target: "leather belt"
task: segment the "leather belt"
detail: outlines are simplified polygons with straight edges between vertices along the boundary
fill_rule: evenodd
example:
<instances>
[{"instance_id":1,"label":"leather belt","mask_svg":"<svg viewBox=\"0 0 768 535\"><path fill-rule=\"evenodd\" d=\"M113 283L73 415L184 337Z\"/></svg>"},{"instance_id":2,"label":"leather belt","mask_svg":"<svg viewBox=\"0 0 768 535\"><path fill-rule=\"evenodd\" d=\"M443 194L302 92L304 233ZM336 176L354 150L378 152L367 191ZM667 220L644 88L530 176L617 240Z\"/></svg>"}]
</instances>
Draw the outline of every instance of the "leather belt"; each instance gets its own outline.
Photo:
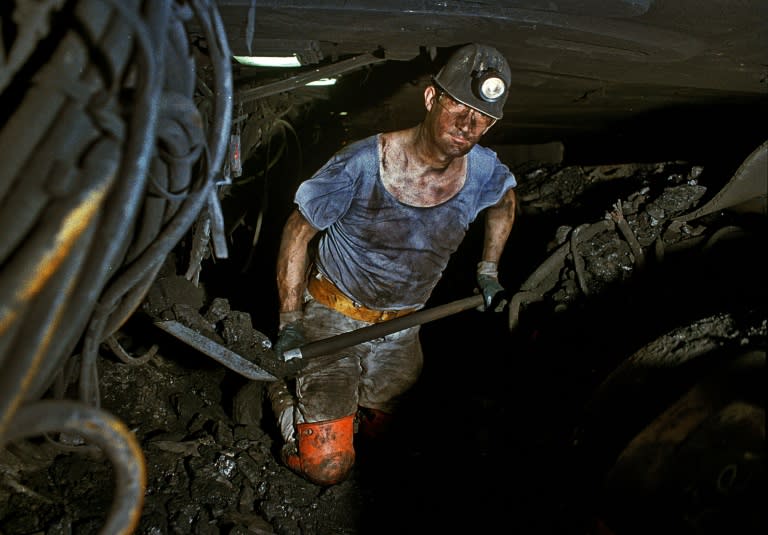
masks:
<instances>
[{"instance_id":1,"label":"leather belt","mask_svg":"<svg viewBox=\"0 0 768 535\"><path fill-rule=\"evenodd\" d=\"M386 311L371 309L357 303L345 295L329 280L317 272L313 272L308 283L307 290L316 301L351 318L370 323L377 323L390 320L410 314L418 310L414 308Z\"/></svg>"}]
</instances>

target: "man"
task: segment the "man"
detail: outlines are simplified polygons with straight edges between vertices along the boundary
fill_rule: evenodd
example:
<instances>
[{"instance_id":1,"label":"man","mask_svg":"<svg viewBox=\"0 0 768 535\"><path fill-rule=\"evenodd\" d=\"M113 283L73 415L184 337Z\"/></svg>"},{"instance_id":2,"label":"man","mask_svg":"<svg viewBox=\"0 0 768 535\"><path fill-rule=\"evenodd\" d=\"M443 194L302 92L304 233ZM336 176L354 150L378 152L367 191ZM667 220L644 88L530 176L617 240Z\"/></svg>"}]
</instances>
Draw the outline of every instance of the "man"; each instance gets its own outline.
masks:
<instances>
[{"instance_id":1,"label":"man","mask_svg":"<svg viewBox=\"0 0 768 535\"><path fill-rule=\"evenodd\" d=\"M502 114L510 80L510 68L501 54L491 47L471 43L455 52L424 92L425 118L420 124L404 130L378 134L354 143L341 150L296 190L296 207L285 223L277 263L277 281L280 304L280 329L275 349L278 355L291 348L411 313L423 307L440 279L452 253L458 248L471 222L484 210L486 218L482 256L476 276L487 310L504 289L499 283L497 265L515 219L515 177L493 152L476 144ZM416 383L422 368L422 352L418 336L419 325L346 349L335 363L297 378L295 384L273 383L268 393L285 442L281 456L288 467L318 485L333 485L347 478L355 459L353 439L356 418L359 434L372 435L389 420L403 394Z\"/></svg>"}]
</instances>

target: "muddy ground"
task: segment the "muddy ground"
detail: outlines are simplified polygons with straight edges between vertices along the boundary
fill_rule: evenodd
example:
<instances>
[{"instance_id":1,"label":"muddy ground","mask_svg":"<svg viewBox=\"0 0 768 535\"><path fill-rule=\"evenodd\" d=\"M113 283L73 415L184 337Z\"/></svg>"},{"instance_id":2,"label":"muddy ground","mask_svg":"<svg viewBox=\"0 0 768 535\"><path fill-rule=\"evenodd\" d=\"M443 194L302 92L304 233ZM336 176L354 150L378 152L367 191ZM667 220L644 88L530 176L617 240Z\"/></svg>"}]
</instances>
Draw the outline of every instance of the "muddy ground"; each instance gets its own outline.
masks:
<instances>
[{"instance_id":1,"label":"muddy ground","mask_svg":"<svg viewBox=\"0 0 768 535\"><path fill-rule=\"evenodd\" d=\"M360 450L353 476L339 485L321 489L297 476L278 462L279 437L263 395L264 383L249 381L156 328L152 321L172 316L203 331L208 328L234 349L261 343L275 333L255 330L250 313L236 309L234 295L209 295L204 282L197 287L183 277L184 267L170 262L148 295L144 307L125 324L115 339L131 356L151 355L144 364L127 363L105 342L99 366L103 406L133 429L147 460L147 490L136 533L250 534L521 533L602 535L598 487L602 474L582 464L576 430L591 395L609 372L634 351L675 326L669 309L678 280L661 287L656 279L630 291L632 279L638 276L637 250L614 229L582 242L582 264L558 271L545 299L529 303L521 311L517 330L509 332L507 314L492 316L472 310L421 327L426 361L424 374L398 418L392 434L376 449ZM580 225L616 217L616 202L643 250L649 253L663 232L672 244L698 232L694 226L672 225L671 218L692 208L707 194L699 179L702 169L681 162L596 168L535 166L519 170L522 212L512 240L525 233L527 240L513 243L514 254L505 253L503 282L516 289ZM56 436L13 443L0 455L0 534L98 534L109 509L113 492L112 466L97 455L63 447ZM472 289L472 249L460 252L433 296L433 305L460 298ZM690 272L682 277L693 285L680 299L703 315L700 280ZM765 340L764 316L734 329ZM595 304L585 305L585 289Z\"/></svg>"}]
</instances>

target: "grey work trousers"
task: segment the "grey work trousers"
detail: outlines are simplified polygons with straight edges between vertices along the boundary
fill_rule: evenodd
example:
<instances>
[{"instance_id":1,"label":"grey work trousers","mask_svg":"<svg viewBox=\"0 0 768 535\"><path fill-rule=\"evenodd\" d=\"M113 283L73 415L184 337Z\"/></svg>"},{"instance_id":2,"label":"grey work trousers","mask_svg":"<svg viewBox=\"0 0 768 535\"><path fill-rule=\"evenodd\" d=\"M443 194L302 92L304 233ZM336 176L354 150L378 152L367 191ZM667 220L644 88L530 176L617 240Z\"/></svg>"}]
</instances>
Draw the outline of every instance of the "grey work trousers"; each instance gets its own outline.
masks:
<instances>
[{"instance_id":1,"label":"grey work trousers","mask_svg":"<svg viewBox=\"0 0 768 535\"><path fill-rule=\"evenodd\" d=\"M339 351L345 357L310 373L297 377L291 388L284 382L271 383L270 396L284 439L288 441L293 439L295 424L331 420L354 414L360 406L377 409L386 412L393 412L401 398L417 381L422 371L423 357L419 336L419 325ZM305 304L304 317L299 323L308 343L364 327L371 324L350 318L311 299Z\"/></svg>"}]
</instances>

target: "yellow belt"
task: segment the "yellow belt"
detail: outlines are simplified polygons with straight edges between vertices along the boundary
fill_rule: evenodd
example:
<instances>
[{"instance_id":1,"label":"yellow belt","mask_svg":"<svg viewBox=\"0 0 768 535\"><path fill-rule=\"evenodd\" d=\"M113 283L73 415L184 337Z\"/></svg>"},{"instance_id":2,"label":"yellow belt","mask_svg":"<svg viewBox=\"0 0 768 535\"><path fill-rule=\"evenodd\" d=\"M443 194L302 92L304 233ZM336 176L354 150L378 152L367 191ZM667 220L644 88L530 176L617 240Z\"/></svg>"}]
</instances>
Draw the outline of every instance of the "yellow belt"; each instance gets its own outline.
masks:
<instances>
[{"instance_id":1,"label":"yellow belt","mask_svg":"<svg viewBox=\"0 0 768 535\"><path fill-rule=\"evenodd\" d=\"M345 295L328 279L314 272L310 277L307 289L314 299L320 303L341 313L351 318L370 323L377 323L393 319L407 315L416 311L416 308L387 311L377 310L368 308L357 303Z\"/></svg>"}]
</instances>

